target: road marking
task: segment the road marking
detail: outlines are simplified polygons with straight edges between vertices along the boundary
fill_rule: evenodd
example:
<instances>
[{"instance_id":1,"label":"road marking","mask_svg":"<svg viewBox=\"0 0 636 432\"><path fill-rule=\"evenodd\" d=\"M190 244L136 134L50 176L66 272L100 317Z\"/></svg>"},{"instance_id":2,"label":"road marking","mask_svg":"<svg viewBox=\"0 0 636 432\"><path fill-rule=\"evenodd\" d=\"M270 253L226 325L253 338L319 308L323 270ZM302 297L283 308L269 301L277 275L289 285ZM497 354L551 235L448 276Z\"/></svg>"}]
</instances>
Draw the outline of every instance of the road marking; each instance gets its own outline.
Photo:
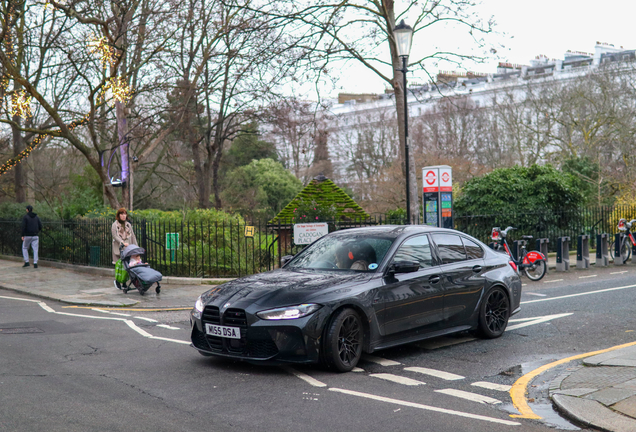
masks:
<instances>
[{"instance_id":1,"label":"road marking","mask_svg":"<svg viewBox=\"0 0 636 432\"><path fill-rule=\"evenodd\" d=\"M478 394L464 391L455 389L442 389L440 390L435 390L435 392L441 393L460 398L476 402L483 404L498 404L502 402L499 400Z\"/></svg>"},{"instance_id":2,"label":"road marking","mask_svg":"<svg viewBox=\"0 0 636 432\"><path fill-rule=\"evenodd\" d=\"M609 273L612 274L622 274L630 271L626 270L625 271L613 272Z\"/></svg>"},{"instance_id":3,"label":"road marking","mask_svg":"<svg viewBox=\"0 0 636 432\"><path fill-rule=\"evenodd\" d=\"M400 363L395 361L382 358L369 355L364 355L362 358L363 360L379 364L382 366L394 366L402 364Z\"/></svg>"},{"instance_id":4,"label":"road marking","mask_svg":"<svg viewBox=\"0 0 636 432\"><path fill-rule=\"evenodd\" d=\"M102 310L108 310L110 311L115 310L137 312L155 312L176 311L191 310L194 308L190 307L164 308L140 308L118 307L109 307L107 308L99 308ZM78 306L72 305L74 306L62 306L62 308L88 309L92 309L99 310L93 306Z\"/></svg>"},{"instance_id":5,"label":"road marking","mask_svg":"<svg viewBox=\"0 0 636 432\"><path fill-rule=\"evenodd\" d=\"M461 380L465 378L463 376L438 370L420 367L407 367L403 369L406 371L410 371L428 375L440 378L446 380Z\"/></svg>"},{"instance_id":6,"label":"road marking","mask_svg":"<svg viewBox=\"0 0 636 432\"><path fill-rule=\"evenodd\" d=\"M404 377L392 374L384 373L378 373L374 374L370 374L369 376L382 379L393 382L409 386L425 385L425 383L423 382Z\"/></svg>"},{"instance_id":7,"label":"road marking","mask_svg":"<svg viewBox=\"0 0 636 432\"><path fill-rule=\"evenodd\" d=\"M501 424L513 426L521 425L521 423L490 417L436 407L390 398L354 391L336 388L331 388L328 390L336 392L360 397L393 404L410 407L456 416L468 418Z\"/></svg>"},{"instance_id":8,"label":"road marking","mask_svg":"<svg viewBox=\"0 0 636 432\"><path fill-rule=\"evenodd\" d=\"M158 324L157 327L160 327L172 330L180 330L180 328L178 327L174 327L169 325L163 324Z\"/></svg>"},{"instance_id":9,"label":"road marking","mask_svg":"<svg viewBox=\"0 0 636 432\"><path fill-rule=\"evenodd\" d=\"M487 382L483 382L479 381L481 382L475 382L470 385L475 386L487 389L505 392L509 392L512 387L513 386Z\"/></svg>"},{"instance_id":10,"label":"road marking","mask_svg":"<svg viewBox=\"0 0 636 432\"><path fill-rule=\"evenodd\" d=\"M521 328L546 322L551 320L573 315L573 313L564 313L562 314L557 314L544 316L540 317L528 318L513 320L516 321L526 321L519 324L507 327L505 331L509 331ZM513 321L512 319L508 321Z\"/></svg>"},{"instance_id":11,"label":"road marking","mask_svg":"<svg viewBox=\"0 0 636 432\"><path fill-rule=\"evenodd\" d=\"M543 281L543 283L550 283L562 281L565 279L557 279L555 280Z\"/></svg>"},{"instance_id":12,"label":"road marking","mask_svg":"<svg viewBox=\"0 0 636 432\"><path fill-rule=\"evenodd\" d=\"M124 322L132 329L139 334L147 338L157 340L162 340L175 343L188 345L192 342L168 338L154 336L140 328L132 321L124 318L106 317L86 315L55 311L44 302L37 300L24 299L11 297L0 296L2 298L13 300L32 302L37 303L41 308L50 313L67 316L101 320L107 320Z\"/></svg>"},{"instance_id":13,"label":"road marking","mask_svg":"<svg viewBox=\"0 0 636 432\"><path fill-rule=\"evenodd\" d=\"M298 371L288 366L284 366L283 369L287 371L288 373L292 374L311 385L315 387L327 387L327 385L315 379L308 375Z\"/></svg>"},{"instance_id":14,"label":"road marking","mask_svg":"<svg viewBox=\"0 0 636 432\"><path fill-rule=\"evenodd\" d=\"M153 322L154 323L159 322L156 320L144 317L136 316L134 318L147 321L149 322Z\"/></svg>"},{"instance_id":15,"label":"road marking","mask_svg":"<svg viewBox=\"0 0 636 432\"><path fill-rule=\"evenodd\" d=\"M521 304L527 304L540 302L558 300L562 299L575 297L580 296L595 294L620 290L634 288L636 287L636 285L629 285L627 286L619 287L600 290L587 292L568 295L543 299L539 299L535 300L521 302Z\"/></svg>"},{"instance_id":16,"label":"road marking","mask_svg":"<svg viewBox=\"0 0 636 432\"><path fill-rule=\"evenodd\" d=\"M544 294L536 293L527 292L523 294L537 296L541 297L545 297L548 295Z\"/></svg>"},{"instance_id":17,"label":"road marking","mask_svg":"<svg viewBox=\"0 0 636 432\"><path fill-rule=\"evenodd\" d=\"M534 413L529 406L525 397L529 383L537 376L546 371L556 366L580 359L593 356L636 345L636 342L619 345L602 350L576 355L553 362L536 369L521 377L514 383L510 391L510 394L514 405L520 413L520 415L511 415L509 416L515 418L538 419L543 418Z\"/></svg>"},{"instance_id":18,"label":"road marking","mask_svg":"<svg viewBox=\"0 0 636 432\"><path fill-rule=\"evenodd\" d=\"M129 314L126 314L122 313L112 312L105 310L97 308L91 308L91 310L97 311L103 313L115 315L124 316L128 317L132 315Z\"/></svg>"},{"instance_id":19,"label":"road marking","mask_svg":"<svg viewBox=\"0 0 636 432\"><path fill-rule=\"evenodd\" d=\"M365 372L365 370L361 368L355 367L350 371L353 372Z\"/></svg>"},{"instance_id":20,"label":"road marking","mask_svg":"<svg viewBox=\"0 0 636 432\"><path fill-rule=\"evenodd\" d=\"M588 278L593 278L599 276L597 275L590 275L588 276L580 276L579 279Z\"/></svg>"}]
</instances>

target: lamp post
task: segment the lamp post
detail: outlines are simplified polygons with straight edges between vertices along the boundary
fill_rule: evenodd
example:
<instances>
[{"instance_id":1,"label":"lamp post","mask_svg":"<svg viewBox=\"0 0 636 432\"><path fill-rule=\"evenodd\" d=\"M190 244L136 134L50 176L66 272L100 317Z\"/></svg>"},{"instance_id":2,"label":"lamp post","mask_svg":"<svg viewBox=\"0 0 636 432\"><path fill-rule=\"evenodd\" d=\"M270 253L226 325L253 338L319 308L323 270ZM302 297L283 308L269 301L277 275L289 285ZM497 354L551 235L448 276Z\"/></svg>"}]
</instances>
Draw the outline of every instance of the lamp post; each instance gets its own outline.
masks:
<instances>
[{"instance_id":1,"label":"lamp post","mask_svg":"<svg viewBox=\"0 0 636 432\"><path fill-rule=\"evenodd\" d=\"M405 151L406 190L406 200L407 224L411 224L410 201L410 182L409 159L408 126L407 82L406 73L408 72L407 65L412 42L413 29L405 23L402 19L399 24L393 29L396 44L397 54L402 60L402 69L398 69L403 75L404 109L404 127L405 135L404 139Z\"/></svg>"}]
</instances>

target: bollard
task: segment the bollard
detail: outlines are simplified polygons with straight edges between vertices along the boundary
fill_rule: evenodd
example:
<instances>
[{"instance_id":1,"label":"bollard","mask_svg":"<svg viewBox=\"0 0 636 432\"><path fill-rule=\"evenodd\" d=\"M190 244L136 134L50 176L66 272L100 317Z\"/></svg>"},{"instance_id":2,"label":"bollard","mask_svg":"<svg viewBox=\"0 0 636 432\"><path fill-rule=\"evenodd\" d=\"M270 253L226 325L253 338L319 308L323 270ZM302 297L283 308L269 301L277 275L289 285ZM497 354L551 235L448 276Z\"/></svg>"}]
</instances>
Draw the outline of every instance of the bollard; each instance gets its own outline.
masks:
<instances>
[{"instance_id":1,"label":"bollard","mask_svg":"<svg viewBox=\"0 0 636 432\"><path fill-rule=\"evenodd\" d=\"M577 241L577 261L576 266L581 269L585 269L590 267L589 249L589 241L590 235L579 235Z\"/></svg>"},{"instance_id":2,"label":"bollard","mask_svg":"<svg viewBox=\"0 0 636 432\"><path fill-rule=\"evenodd\" d=\"M624 235L620 233L616 233L618 234L615 234L614 241L612 246L614 249L614 265L624 265L626 260L626 257L621 255L621 247L620 247L623 236Z\"/></svg>"},{"instance_id":3,"label":"bollard","mask_svg":"<svg viewBox=\"0 0 636 432\"><path fill-rule=\"evenodd\" d=\"M548 247L549 239L547 238L540 238L536 240L536 250L542 253L546 258L546 274L548 274L548 270L549 266L547 261L548 259Z\"/></svg>"},{"instance_id":4,"label":"bollard","mask_svg":"<svg viewBox=\"0 0 636 432\"><path fill-rule=\"evenodd\" d=\"M610 235L606 233L597 235L596 262L596 266L609 266L609 261L608 242Z\"/></svg>"},{"instance_id":5,"label":"bollard","mask_svg":"<svg viewBox=\"0 0 636 432\"><path fill-rule=\"evenodd\" d=\"M569 245L570 237L566 236L564 237L559 237L557 240L557 258L556 271L569 271L570 264L569 255Z\"/></svg>"},{"instance_id":6,"label":"bollard","mask_svg":"<svg viewBox=\"0 0 636 432\"><path fill-rule=\"evenodd\" d=\"M527 245L527 241L525 240L515 240L517 241L513 241L513 245L512 252L515 260L518 261L521 254L521 247Z\"/></svg>"}]
</instances>

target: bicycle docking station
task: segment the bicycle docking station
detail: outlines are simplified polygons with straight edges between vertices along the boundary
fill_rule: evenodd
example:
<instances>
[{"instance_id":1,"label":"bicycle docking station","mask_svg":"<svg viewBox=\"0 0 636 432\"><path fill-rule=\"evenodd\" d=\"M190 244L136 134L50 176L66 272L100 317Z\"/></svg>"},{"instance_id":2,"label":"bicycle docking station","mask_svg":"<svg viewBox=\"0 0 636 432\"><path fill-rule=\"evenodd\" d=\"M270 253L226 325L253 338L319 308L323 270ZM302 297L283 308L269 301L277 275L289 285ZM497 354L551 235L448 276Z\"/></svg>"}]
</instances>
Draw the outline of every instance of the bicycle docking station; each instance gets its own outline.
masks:
<instances>
[{"instance_id":1,"label":"bicycle docking station","mask_svg":"<svg viewBox=\"0 0 636 432\"><path fill-rule=\"evenodd\" d=\"M589 243L590 235L579 235L577 241L577 256L576 267L580 269L586 269L590 268Z\"/></svg>"},{"instance_id":2,"label":"bicycle docking station","mask_svg":"<svg viewBox=\"0 0 636 432\"><path fill-rule=\"evenodd\" d=\"M527 241L525 240L514 240L513 243L512 254L513 252L514 259L518 261L520 256L521 256L521 249L522 247L527 245Z\"/></svg>"},{"instance_id":3,"label":"bicycle docking station","mask_svg":"<svg viewBox=\"0 0 636 432\"><path fill-rule=\"evenodd\" d=\"M546 274L550 273L549 272L549 268L547 260L548 260L548 250L549 238L538 238L540 239L536 239L536 250L543 254L546 258Z\"/></svg>"},{"instance_id":4,"label":"bicycle docking station","mask_svg":"<svg viewBox=\"0 0 636 432\"><path fill-rule=\"evenodd\" d=\"M623 255L621 252L622 249L621 246L625 235L621 233L616 233L614 237L614 241L612 246L614 249L614 265L625 265L627 260L627 256Z\"/></svg>"},{"instance_id":5,"label":"bicycle docking station","mask_svg":"<svg viewBox=\"0 0 636 432\"><path fill-rule=\"evenodd\" d=\"M569 245L570 239L569 235L564 237L559 237L557 240L557 257L556 270L561 272L568 271L570 267L569 250Z\"/></svg>"},{"instance_id":6,"label":"bicycle docking station","mask_svg":"<svg viewBox=\"0 0 636 432\"><path fill-rule=\"evenodd\" d=\"M601 234L596 234L596 265L605 267L609 265L609 239L610 235L606 233Z\"/></svg>"}]
</instances>

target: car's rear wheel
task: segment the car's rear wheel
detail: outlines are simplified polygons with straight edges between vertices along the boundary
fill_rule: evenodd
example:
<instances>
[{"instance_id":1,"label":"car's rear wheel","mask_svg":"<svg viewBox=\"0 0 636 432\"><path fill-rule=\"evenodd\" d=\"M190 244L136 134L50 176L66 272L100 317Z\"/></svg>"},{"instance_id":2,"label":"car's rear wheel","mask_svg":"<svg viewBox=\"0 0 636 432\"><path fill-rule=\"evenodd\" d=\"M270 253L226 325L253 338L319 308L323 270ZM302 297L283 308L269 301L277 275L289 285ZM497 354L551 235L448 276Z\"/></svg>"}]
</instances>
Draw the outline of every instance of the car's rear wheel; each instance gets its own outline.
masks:
<instances>
[{"instance_id":1,"label":"car's rear wheel","mask_svg":"<svg viewBox=\"0 0 636 432\"><path fill-rule=\"evenodd\" d=\"M504 332L507 326L510 315L510 303L507 295L503 288L499 287L495 287L488 292L485 297L480 306L479 324L479 335L485 338L496 338L501 336Z\"/></svg>"},{"instance_id":2,"label":"car's rear wheel","mask_svg":"<svg viewBox=\"0 0 636 432\"><path fill-rule=\"evenodd\" d=\"M341 310L331 318L327 328L323 342L323 353L322 358L323 362L328 368L343 372L351 371L357 364L361 356L364 332L361 319L358 313L352 309L347 308Z\"/></svg>"}]
</instances>

